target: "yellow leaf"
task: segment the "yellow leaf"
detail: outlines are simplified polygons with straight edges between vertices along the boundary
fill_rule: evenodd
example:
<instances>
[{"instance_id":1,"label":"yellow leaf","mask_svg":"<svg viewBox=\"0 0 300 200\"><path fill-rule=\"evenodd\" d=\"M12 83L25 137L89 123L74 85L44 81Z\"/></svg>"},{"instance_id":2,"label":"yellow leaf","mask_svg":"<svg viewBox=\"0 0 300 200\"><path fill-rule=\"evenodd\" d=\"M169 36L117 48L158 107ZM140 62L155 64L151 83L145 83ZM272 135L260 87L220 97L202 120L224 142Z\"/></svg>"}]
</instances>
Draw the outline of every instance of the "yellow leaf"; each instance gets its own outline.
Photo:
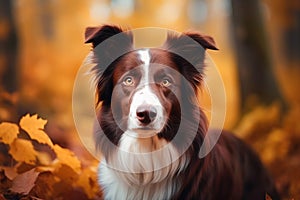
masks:
<instances>
[{"instance_id":1,"label":"yellow leaf","mask_svg":"<svg viewBox=\"0 0 300 200\"><path fill-rule=\"evenodd\" d=\"M83 188L83 189L88 197L88 198L92 199L97 195L95 194L99 194L100 192L97 182L97 167L92 167L84 169L79 177L79 178L75 184L75 185L80 187Z\"/></svg>"},{"instance_id":2,"label":"yellow leaf","mask_svg":"<svg viewBox=\"0 0 300 200\"><path fill-rule=\"evenodd\" d=\"M9 154L17 161L20 162L24 162L28 164L35 164L37 154L31 142L27 140L18 138L14 140L14 141L10 146Z\"/></svg>"},{"instance_id":3,"label":"yellow leaf","mask_svg":"<svg viewBox=\"0 0 300 200\"><path fill-rule=\"evenodd\" d=\"M31 139L35 140L42 144L48 144L49 146L53 146L53 144L49 137L48 136L43 130L45 125L47 122L47 120L44 120L40 118L39 119L37 115L30 116L28 113L27 115L21 118L20 123L20 127L27 132Z\"/></svg>"},{"instance_id":4,"label":"yellow leaf","mask_svg":"<svg viewBox=\"0 0 300 200\"><path fill-rule=\"evenodd\" d=\"M5 122L4 122L0 124L0 142L2 142L6 144L10 144L16 139L18 134L19 134L19 128L16 124Z\"/></svg>"},{"instance_id":5,"label":"yellow leaf","mask_svg":"<svg viewBox=\"0 0 300 200\"><path fill-rule=\"evenodd\" d=\"M39 161L39 165L46 166L52 165L51 164L53 160L50 155L46 152L37 152L37 160Z\"/></svg>"},{"instance_id":6,"label":"yellow leaf","mask_svg":"<svg viewBox=\"0 0 300 200\"><path fill-rule=\"evenodd\" d=\"M53 172L55 170L55 166L54 166L48 165L50 166L37 166L36 169L37 172Z\"/></svg>"},{"instance_id":7,"label":"yellow leaf","mask_svg":"<svg viewBox=\"0 0 300 200\"><path fill-rule=\"evenodd\" d=\"M29 130L29 131L33 129L44 129L44 127L47 122L47 120L44 120L40 118L38 118L37 114L30 116L28 113L27 115L22 117L20 121L20 124L21 128L25 130L25 131Z\"/></svg>"},{"instance_id":8,"label":"yellow leaf","mask_svg":"<svg viewBox=\"0 0 300 200\"><path fill-rule=\"evenodd\" d=\"M81 169L81 164L80 162L73 152L67 149L63 148L58 145L54 145L53 148L53 149L57 156L57 158L60 164L64 164L68 166L73 169L76 173L80 173Z\"/></svg>"}]
</instances>

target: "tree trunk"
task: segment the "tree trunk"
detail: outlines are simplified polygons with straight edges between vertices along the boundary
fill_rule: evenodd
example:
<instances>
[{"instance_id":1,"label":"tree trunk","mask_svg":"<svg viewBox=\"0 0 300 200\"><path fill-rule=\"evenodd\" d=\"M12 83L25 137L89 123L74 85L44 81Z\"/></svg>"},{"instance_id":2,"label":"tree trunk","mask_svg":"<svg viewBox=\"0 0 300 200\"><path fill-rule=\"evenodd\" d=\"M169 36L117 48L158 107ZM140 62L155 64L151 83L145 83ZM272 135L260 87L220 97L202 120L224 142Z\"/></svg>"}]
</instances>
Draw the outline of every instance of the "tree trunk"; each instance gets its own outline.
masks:
<instances>
[{"instance_id":1,"label":"tree trunk","mask_svg":"<svg viewBox=\"0 0 300 200\"><path fill-rule=\"evenodd\" d=\"M18 87L18 77L17 56L18 42L17 38L15 22L14 22L12 2L14 2L10 0L0 0L0 87L10 93L17 91Z\"/></svg>"},{"instance_id":2,"label":"tree trunk","mask_svg":"<svg viewBox=\"0 0 300 200\"><path fill-rule=\"evenodd\" d=\"M264 19L262 11L262 7L259 0L232 0L232 12L233 38L235 45L237 58L239 79L240 83L241 109L243 113L248 111L258 104L267 104L278 101L285 105L274 74L269 43L264 24Z\"/></svg>"}]
</instances>

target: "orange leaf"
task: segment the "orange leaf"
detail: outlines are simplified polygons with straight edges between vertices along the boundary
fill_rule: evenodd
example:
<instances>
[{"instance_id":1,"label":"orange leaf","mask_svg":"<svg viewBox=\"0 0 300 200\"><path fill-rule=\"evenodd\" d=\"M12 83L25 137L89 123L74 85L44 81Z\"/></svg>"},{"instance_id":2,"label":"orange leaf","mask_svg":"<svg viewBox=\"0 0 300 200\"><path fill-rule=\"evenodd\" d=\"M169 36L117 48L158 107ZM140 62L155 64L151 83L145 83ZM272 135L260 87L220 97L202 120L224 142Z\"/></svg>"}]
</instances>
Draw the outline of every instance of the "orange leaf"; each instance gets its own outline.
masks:
<instances>
[{"instance_id":1,"label":"orange leaf","mask_svg":"<svg viewBox=\"0 0 300 200\"><path fill-rule=\"evenodd\" d=\"M82 188L85 192L87 196L91 199L95 198L96 194L98 194L100 190L99 189L97 182L97 168L95 167L91 167L83 170L76 183L76 185Z\"/></svg>"},{"instance_id":2,"label":"orange leaf","mask_svg":"<svg viewBox=\"0 0 300 200\"><path fill-rule=\"evenodd\" d=\"M37 115L30 116L28 113L27 115L21 118L20 123L20 127L27 132L31 139L35 140L42 144L48 144L49 146L53 146L53 144L48 135L43 131L44 127L47 122L47 120L44 120L40 118L39 119Z\"/></svg>"},{"instance_id":3,"label":"orange leaf","mask_svg":"<svg viewBox=\"0 0 300 200\"><path fill-rule=\"evenodd\" d=\"M56 168L56 170L52 173L57 177L61 179L59 180L62 180L67 183L71 185L73 183L77 180L79 176L78 173L75 172L73 168L72 169L69 165L63 164L61 164L60 167Z\"/></svg>"},{"instance_id":4,"label":"orange leaf","mask_svg":"<svg viewBox=\"0 0 300 200\"><path fill-rule=\"evenodd\" d=\"M19 128L16 124L5 122L4 122L0 124L0 142L2 142L6 144L10 144L16 139L18 134L19 134Z\"/></svg>"},{"instance_id":5,"label":"orange leaf","mask_svg":"<svg viewBox=\"0 0 300 200\"><path fill-rule=\"evenodd\" d=\"M9 154L17 161L20 162L24 162L28 164L35 164L37 154L31 142L27 140L18 138L14 140L14 141L10 146Z\"/></svg>"},{"instance_id":6,"label":"orange leaf","mask_svg":"<svg viewBox=\"0 0 300 200\"><path fill-rule=\"evenodd\" d=\"M57 156L57 158L60 164L64 164L68 166L73 169L76 173L80 173L81 169L81 164L80 162L73 152L67 149L63 148L58 145L54 145L53 148Z\"/></svg>"},{"instance_id":7,"label":"orange leaf","mask_svg":"<svg viewBox=\"0 0 300 200\"><path fill-rule=\"evenodd\" d=\"M37 152L37 158L39 162L39 165L45 166L49 166L52 162L53 160L50 155L46 152Z\"/></svg>"},{"instance_id":8,"label":"orange leaf","mask_svg":"<svg viewBox=\"0 0 300 200\"><path fill-rule=\"evenodd\" d=\"M13 180L18 174L15 169L16 168L8 167L0 167L0 171L4 171L5 175L9 180Z\"/></svg>"}]
</instances>

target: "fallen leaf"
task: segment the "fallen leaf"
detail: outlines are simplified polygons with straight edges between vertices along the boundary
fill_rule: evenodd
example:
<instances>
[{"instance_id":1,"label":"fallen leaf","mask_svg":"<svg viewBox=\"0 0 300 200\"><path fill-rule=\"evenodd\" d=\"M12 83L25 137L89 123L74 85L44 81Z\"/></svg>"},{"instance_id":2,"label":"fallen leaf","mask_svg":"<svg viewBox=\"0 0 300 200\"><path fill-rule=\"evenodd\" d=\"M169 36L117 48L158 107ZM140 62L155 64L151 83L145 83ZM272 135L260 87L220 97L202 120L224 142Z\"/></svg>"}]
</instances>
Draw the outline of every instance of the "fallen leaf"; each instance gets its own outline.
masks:
<instances>
[{"instance_id":1,"label":"fallen leaf","mask_svg":"<svg viewBox=\"0 0 300 200\"><path fill-rule=\"evenodd\" d=\"M53 187L52 199L54 199L58 197L61 199L73 199L70 196L71 193L74 192L73 188L71 184L68 183L70 182L65 182L64 180L60 180L60 181L54 184ZM79 199L80 199L80 197L76 197Z\"/></svg>"},{"instance_id":2,"label":"fallen leaf","mask_svg":"<svg viewBox=\"0 0 300 200\"><path fill-rule=\"evenodd\" d=\"M29 130L30 131L32 129L44 129L44 127L47 122L47 120L44 120L40 118L39 119L37 114L30 116L30 114L26 114L28 115L23 116L20 121L20 124L21 128L25 130L25 131Z\"/></svg>"},{"instance_id":3,"label":"fallen leaf","mask_svg":"<svg viewBox=\"0 0 300 200\"><path fill-rule=\"evenodd\" d=\"M39 165L45 166L49 166L52 162L53 160L50 155L46 152L37 152L37 157Z\"/></svg>"},{"instance_id":4,"label":"fallen leaf","mask_svg":"<svg viewBox=\"0 0 300 200\"><path fill-rule=\"evenodd\" d=\"M6 144L10 144L16 139L18 134L19 134L19 128L16 124L5 122L4 122L0 124L0 142L2 142Z\"/></svg>"},{"instance_id":5,"label":"fallen leaf","mask_svg":"<svg viewBox=\"0 0 300 200\"><path fill-rule=\"evenodd\" d=\"M59 180L62 180L67 183L71 185L77 180L79 176L78 173L75 172L70 166L63 164L60 167L56 168L56 170L52 173L57 177L61 179Z\"/></svg>"},{"instance_id":6,"label":"fallen leaf","mask_svg":"<svg viewBox=\"0 0 300 200\"><path fill-rule=\"evenodd\" d=\"M0 167L0 171L4 171L5 175L8 179L13 180L18 174L15 169L16 168L10 167Z\"/></svg>"},{"instance_id":7,"label":"fallen leaf","mask_svg":"<svg viewBox=\"0 0 300 200\"><path fill-rule=\"evenodd\" d=\"M12 184L11 191L22 194L26 194L27 195L31 190L34 187L35 183L36 180L39 174L39 172L37 172L33 169L31 170L26 172L18 175L13 181Z\"/></svg>"},{"instance_id":8,"label":"fallen leaf","mask_svg":"<svg viewBox=\"0 0 300 200\"><path fill-rule=\"evenodd\" d=\"M57 179L51 172L41 172L38 176L36 180L35 185L30 192L30 195L40 197L38 198L45 199L53 199L54 195L53 185L61 180Z\"/></svg>"},{"instance_id":9,"label":"fallen leaf","mask_svg":"<svg viewBox=\"0 0 300 200\"><path fill-rule=\"evenodd\" d=\"M37 115L30 116L28 113L27 115L21 118L20 123L20 127L27 132L31 139L35 140L42 144L48 144L49 146L53 146L53 144L48 135L43 131L44 127L47 122L47 120L44 120L40 118L39 119Z\"/></svg>"},{"instance_id":10,"label":"fallen leaf","mask_svg":"<svg viewBox=\"0 0 300 200\"><path fill-rule=\"evenodd\" d=\"M45 144L42 144L34 140L33 139L32 143L37 153L37 164L40 166L50 166L55 159L56 158L56 154L53 149L49 145Z\"/></svg>"},{"instance_id":11,"label":"fallen leaf","mask_svg":"<svg viewBox=\"0 0 300 200\"><path fill-rule=\"evenodd\" d=\"M55 170L55 166L54 166L48 165L50 166L37 166L36 169L37 172L53 172Z\"/></svg>"},{"instance_id":12,"label":"fallen leaf","mask_svg":"<svg viewBox=\"0 0 300 200\"><path fill-rule=\"evenodd\" d=\"M93 199L99 192L100 191L97 183L97 177L96 173L97 169L93 167L89 168L87 168L83 170L78 179L75 185L79 187L83 188L83 189L88 197L88 198Z\"/></svg>"},{"instance_id":13,"label":"fallen leaf","mask_svg":"<svg viewBox=\"0 0 300 200\"><path fill-rule=\"evenodd\" d=\"M63 148L58 145L54 145L53 148L53 149L57 156L58 163L60 164L64 164L68 166L74 170L75 172L79 174L81 170L81 164L80 162L73 152L68 149Z\"/></svg>"},{"instance_id":14,"label":"fallen leaf","mask_svg":"<svg viewBox=\"0 0 300 200\"><path fill-rule=\"evenodd\" d=\"M23 139L18 138L14 140L14 141L10 146L9 154L17 161L20 162L24 162L28 164L35 164L36 162L36 156L37 154L31 142L32 141L30 141Z\"/></svg>"}]
</instances>

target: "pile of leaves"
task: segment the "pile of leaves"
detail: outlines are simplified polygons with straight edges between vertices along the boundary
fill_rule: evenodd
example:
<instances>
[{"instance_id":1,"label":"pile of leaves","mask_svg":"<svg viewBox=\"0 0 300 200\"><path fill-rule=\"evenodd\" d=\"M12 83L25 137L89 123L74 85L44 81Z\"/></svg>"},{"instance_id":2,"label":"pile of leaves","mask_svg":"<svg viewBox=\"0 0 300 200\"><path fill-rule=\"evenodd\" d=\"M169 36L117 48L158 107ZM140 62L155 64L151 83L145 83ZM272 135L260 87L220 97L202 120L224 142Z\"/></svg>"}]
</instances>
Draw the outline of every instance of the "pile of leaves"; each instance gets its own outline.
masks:
<instances>
[{"instance_id":1,"label":"pile of leaves","mask_svg":"<svg viewBox=\"0 0 300 200\"><path fill-rule=\"evenodd\" d=\"M300 163L300 125L299 121L300 117L300 106L295 105L290 107L287 111L282 110L278 104L275 103L268 106L259 106L249 113L244 116L235 131L235 132L254 148L273 176L279 192L283 198L288 200L295 199L300 199L300 173L299 169Z\"/></svg>"},{"instance_id":2,"label":"pile of leaves","mask_svg":"<svg viewBox=\"0 0 300 200\"><path fill-rule=\"evenodd\" d=\"M0 124L0 199L101 199L101 194L97 182L96 172L97 168L97 163L87 167L83 168L81 162L71 151L53 143L45 132L44 127L47 121L40 118L36 115L31 116L28 114L21 118L19 124L4 122Z\"/></svg>"}]
</instances>

